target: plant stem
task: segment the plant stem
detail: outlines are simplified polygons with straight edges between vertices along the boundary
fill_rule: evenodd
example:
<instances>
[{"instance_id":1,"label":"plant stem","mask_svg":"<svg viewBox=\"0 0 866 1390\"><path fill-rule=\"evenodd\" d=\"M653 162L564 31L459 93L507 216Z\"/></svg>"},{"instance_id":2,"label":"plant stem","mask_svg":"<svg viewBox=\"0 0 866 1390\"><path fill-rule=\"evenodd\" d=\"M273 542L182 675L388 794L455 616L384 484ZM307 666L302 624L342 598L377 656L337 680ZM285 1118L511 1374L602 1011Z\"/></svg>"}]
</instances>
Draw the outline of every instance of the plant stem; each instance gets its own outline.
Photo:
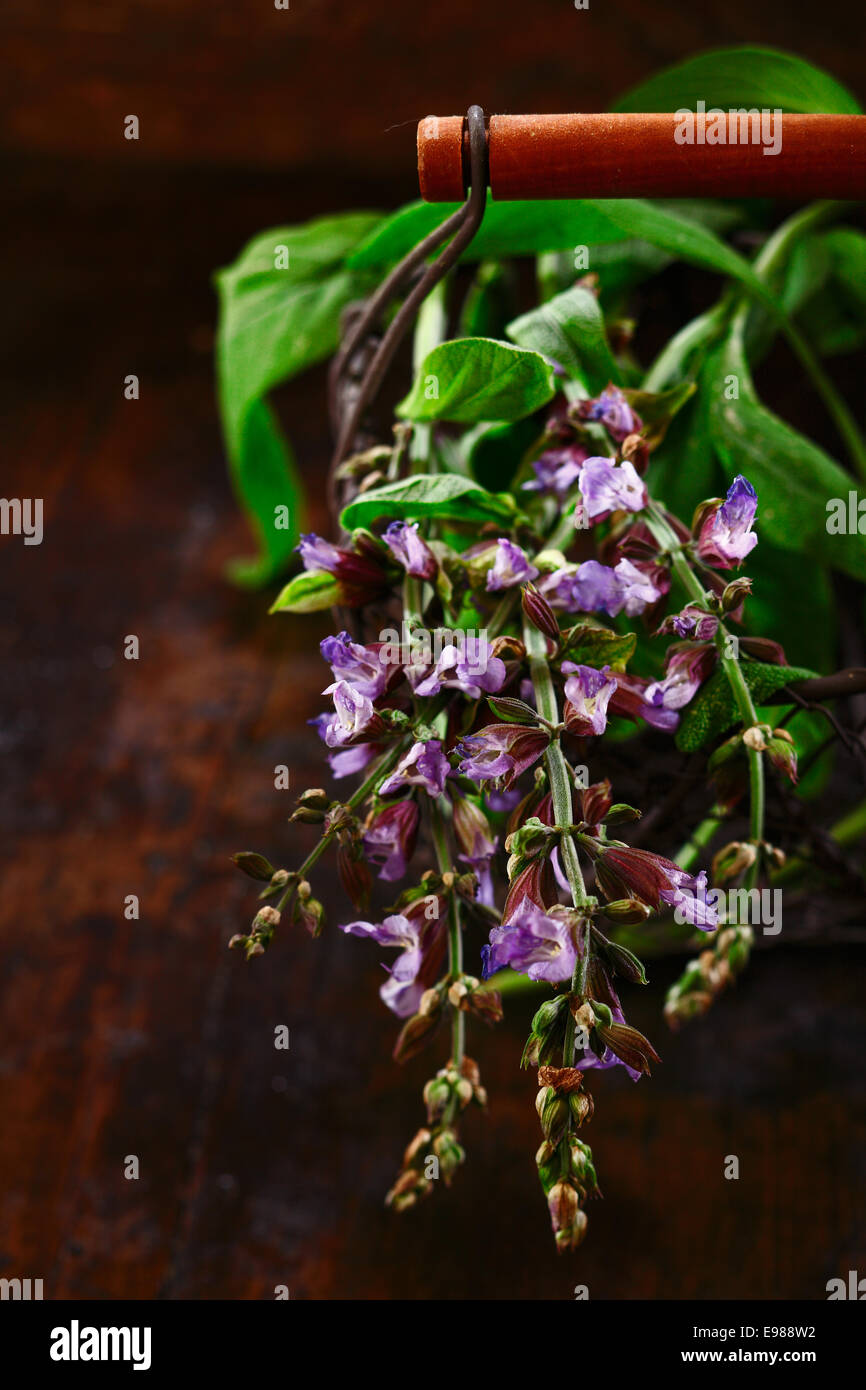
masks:
<instances>
[{"instance_id":1,"label":"plant stem","mask_svg":"<svg viewBox=\"0 0 866 1390\"><path fill-rule=\"evenodd\" d=\"M538 713L554 726L559 722L558 704L547 658L545 637L526 619L523 631ZM549 777L555 824L565 828L573 824L572 789L568 766L561 747L560 737L557 733L550 742L545 757ZM571 832L564 831L559 841L563 865L571 890L573 905L577 908L587 906L588 898L577 851ZM583 994L589 962L590 939L588 927L582 949L578 954L571 982L572 992ZM573 1066L575 1026L573 1015L569 1009L563 1047L563 1066Z\"/></svg>"},{"instance_id":2,"label":"plant stem","mask_svg":"<svg viewBox=\"0 0 866 1390\"><path fill-rule=\"evenodd\" d=\"M430 800L430 823L439 872L443 876L454 872L444 816L439 802ZM463 974L462 938L459 901L453 890L449 895L449 975L453 982ZM465 1015L459 1008L452 1009L452 1063L458 1071L463 1063L465 1040Z\"/></svg>"},{"instance_id":3,"label":"plant stem","mask_svg":"<svg viewBox=\"0 0 866 1390\"><path fill-rule=\"evenodd\" d=\"M345 805L350 808L357 806L374 790L377 783L395 764L410 742L411 736L405 734L389 748L377 759L368 775L347 800ZM315 865L334 835L335 830L326 830L297 871L297 879L287 887L277 904L277 910L282 911L295 890L298 881L304 879Z\"/></svg>"},{"instance_id":4,"label":"plant stem","mask_svg":"<svg viewBox=\"0 0 866 1390\"><path fill-rule=\"evenodd\" d=\"M686 559L679 540L656 503L650 503L646 513L647 523L656 540L670 553L674 571L689 597L702 605L706 599L704 587ZM728 632L720 621L715 640L722 669L731 689L744 728L750 728L758 722L755 707L738 659L726 656ZM750 782L750 836L757 848L764 837L765 790L763 757L760 752L747 747ZM760 862L760 853L747 874L746 883L749 888L753 887L758 877Z\"/></svg>"}]
</instances>

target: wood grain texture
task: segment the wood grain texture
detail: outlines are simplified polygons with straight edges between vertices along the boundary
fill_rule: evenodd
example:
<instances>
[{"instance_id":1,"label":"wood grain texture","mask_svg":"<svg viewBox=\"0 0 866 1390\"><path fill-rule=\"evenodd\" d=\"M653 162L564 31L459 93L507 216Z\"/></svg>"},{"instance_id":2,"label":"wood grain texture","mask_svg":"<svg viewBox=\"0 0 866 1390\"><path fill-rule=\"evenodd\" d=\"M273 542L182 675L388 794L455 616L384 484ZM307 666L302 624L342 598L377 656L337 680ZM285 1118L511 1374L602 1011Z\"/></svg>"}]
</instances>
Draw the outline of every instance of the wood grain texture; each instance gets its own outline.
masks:
<instances>
[{"instance_id":1,"label":"wood grain texture","mask_svg":"<svg viewBox=\"0 0 866 1390\"><path fill-rule=\"evenodd\" d=\"M855 0L824 0L820 13L786 0L710 0L699 6L619 0L578 11L569 0L516 0L437 0L435 10L374 0L360 7L335 0L290 0L290 9L277 11L272 0L240 5L231 0L5 0L0 16L5 75L0 87L0 148L111 160L130 153L123 138L123 117L134 112L141 120L141 138L133 152L140 165L161 161L291 169L334 167L350 176L359 168L381 177L404 171L401 197L414 197L417 184L413 152L416 123L428 112L462 113L475 101L488 112L606 111L618 94L664 66L706 48L754 42L805 55L857 92L862 90L863 9Z\"/></svg>"},{"instance_id":2,"label":"wood grain texture","mask_svg":"<svg viewBox=\"0 0 866 1390\"><path fill-rule=\"evenodd\" d=\"M769 114L746 117L692 113L688 123L674 114L582 114L490 115L488 130L489 187L497 201L593 197L727 197L772 196L783 199L846 198L854 200L866 196L866 116ZM455 118L431 116L418 127L418 170L421 195L428 202L458 200L463 194L464 153Z\"/></svg>"}]
</instances>

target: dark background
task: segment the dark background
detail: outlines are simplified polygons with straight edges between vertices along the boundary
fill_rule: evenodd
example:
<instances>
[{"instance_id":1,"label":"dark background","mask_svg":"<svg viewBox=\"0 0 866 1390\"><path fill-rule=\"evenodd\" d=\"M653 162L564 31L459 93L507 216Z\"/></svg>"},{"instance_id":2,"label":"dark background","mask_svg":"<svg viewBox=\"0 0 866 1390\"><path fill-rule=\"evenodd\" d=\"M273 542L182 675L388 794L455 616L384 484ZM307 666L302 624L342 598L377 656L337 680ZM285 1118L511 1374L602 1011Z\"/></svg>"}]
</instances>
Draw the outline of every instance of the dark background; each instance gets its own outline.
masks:
<instances>
[{"instance_id":1,"label":"dark background","mask_svg":"<svg viewBox=\"0 0 866 1390\"><path fill-rule=\"evenodd\" d=\"M45 1279L45 1297L271 1298L280 1283L296 1298L568 1298L578 1282L594 1297L824 1297L826 1279L866 1265L862 954L787 944L760 952L735 992L684 1034L668 1036L659 1013L676 962L659 963L628 1009L665 1058L650 1083L604 1076L590 1134L607 1200L591 1207L589 1240L576 1257L556 1259L535 1174L534 1076L517 1070L530 1005L516 1004L498 1033L470 1039L491 1095L490 1116L465 1123L469 1162L452 1189L402 1219L386 1215L380 1202L418 1120L427 1055L398 1072L388 1058L395 1027L377 1000L378 954L332 932L316 943L286 930L267 957L247 968L224 944L252 915L253 894L228 862L233 850L256 847L287 863L311 840L285 824L290 797L273 789L273 765L287 762L296 789L321 780L321 747L303 722L320 709L322 621L267 618L268 596L233 592L221 568L248 543L227 484L212 389L213 273L260 229L354 206L388 208L415 196L414 122L430 112L604 109L631 83L700 48L752 41L800 52L863 94L861 6L727 0L696 6L593 0L587 13L562 0L342 4L159 0L51 4L6 0L2 21L2 495L45 497L44 545L0 538L0 833L3 972L0 1275ZM280 393L315 499L327 456L322 372ZM783 363L774 404L833 447L826 420ZM740 1156L741 1181L723 1180L724 1155ZM122 660L125 635L139 635L141 660ZM141 377L141 400L123 400L126 374ZM289 1053L272 1048L277 1023L291 1028ZM124 920L124 896L140 895L141 920ZM140 116L140 141L122 139L126 114ZM140 1180L123 1179L127 1154L140 1156ZM677 322L660 297L658 332ZM318 878L337 916L329 872ZM676 270L671 291L693 293ZM314 524L327 529L319 491Z\"/></svg>"}]
</instances>

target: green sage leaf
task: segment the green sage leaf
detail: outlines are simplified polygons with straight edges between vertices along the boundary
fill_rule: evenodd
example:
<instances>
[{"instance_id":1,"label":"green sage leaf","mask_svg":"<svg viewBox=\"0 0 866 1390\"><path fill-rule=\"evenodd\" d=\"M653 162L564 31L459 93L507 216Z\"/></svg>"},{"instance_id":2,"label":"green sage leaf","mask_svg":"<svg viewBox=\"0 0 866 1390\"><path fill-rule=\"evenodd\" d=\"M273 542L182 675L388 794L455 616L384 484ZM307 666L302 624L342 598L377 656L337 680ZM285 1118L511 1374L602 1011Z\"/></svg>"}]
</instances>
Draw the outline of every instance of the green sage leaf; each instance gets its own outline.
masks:
<instances>
[{"instance_id":1,"label":"green sage leaf","mask_svg":"<svg viewBox=\"0 0 866 1390\"><path fill-rule=\"evenodd\" d=\"M507 328L508 336L523 348L532 349L557 362L570 375L583 382L592 395L596 395L611 382L619 383L621 379L618 367L607 342L601 310L595 294L585 287L576 286L550 299L539 308L512 321Z\"/></svg>"},{"instance_id":2,"label":"green sage leaf","mask_svg":"<svg viewBox=\"0 0 866 1390\"><path fill-rule=\"evenodd\" d=\"M470 422L520 419L531 414L551 399L555 392L555 378L551 367L540 354L491 339L467 338L442 343L431 351L423 361L411 391L396 409L399 415L420 422L439 420Z\"/></svg>"},{"instance_id":3,"label":"green sage leaf","mask_svg":"<svg viewBox=\"0 0 866 1390\"><path fill-rule=\"evenodd\" d=\"M724 670L720 667L701 688L685 710L675 737L676 746L685 752L695 752L740 722L740 718L734 695ZM807 668L785 667L752 661L742 660L740 668L756 705L766 703L770 697L788 683L813 677L815 673Z\"/></svg>"},{"instance_id":4,"label":"green sage leaf","mask_svg":"<svg viewBox=\"0 0 866 1390\"><path fill-rule=\"evenodd\" d=\"M344 529L349 530L386 518L416 520L426 517L437 517L461 523L482 524L489 521L508 529L514 524L518 509L510 495L490 492L468 478L453 474L426 475L420 474L362 494L345 508L340 519Z\"/></svg>"}]
</instances>

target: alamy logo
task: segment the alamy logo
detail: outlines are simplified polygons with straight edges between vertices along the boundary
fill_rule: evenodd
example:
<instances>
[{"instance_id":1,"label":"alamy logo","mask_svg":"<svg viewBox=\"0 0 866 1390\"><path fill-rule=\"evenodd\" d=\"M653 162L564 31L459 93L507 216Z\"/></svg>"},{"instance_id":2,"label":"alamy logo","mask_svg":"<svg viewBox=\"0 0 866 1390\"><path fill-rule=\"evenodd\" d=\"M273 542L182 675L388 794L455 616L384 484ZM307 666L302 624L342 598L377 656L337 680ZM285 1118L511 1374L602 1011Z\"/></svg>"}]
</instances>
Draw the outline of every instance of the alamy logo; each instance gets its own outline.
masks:
<instances>
[{"instance_id":1,"label":"alamy logo","mask_svg":"<svg viewBox=\"0 0 866 1390\"><path fill-rule=\"evenodd\" d=\"M42 498L0 498L0 535L22 535L25 545L42 545Z\"/></svg>"},{"instance_id":2,"label":"alamy logo","mask_svg":"<svg viewBox=\"0 0 866 1390\"><path fill-rule=\"evenodd\" d=\"M850 1300L855 1301L866 1301L866 1278L860 1279L856 1270L849 1270L847 1285L842 1278L834 1278L829 1280L826 1285L828 1301Z\"/></svg>"},{"instance_id":3,"label":"alamy logo","mask_svg":"<svg viewBox=\"0 0 866 1390\"><path fill-rule=\"evenodd\" d=\"M420 670L439 663L445 652L451 648L466 676L478 676L486 673L492 652L486 631L447 629L441 628L431 632L422 628L411 628L404 620L399 633L396 629L384 629L379 635L381 646L379 654L381 662L408 667L416 667Z\"/></svg>"},{"instance_id":4,"label":"alamy logo","mask_svg":"<svg viewBox=\"0 0 866 1390\"><path fill-rule=\"evenodd\" d=\"M43 538L43 499L0 498L0 535L24 535L24 545L40 545Z\"/></svg>"},{"instance_id":5,"label":"alamy logo","mask_svg":"<svg viewBox=\"0 0 866 1390\"><path fill-rule=\"evenodd\" d=\"M43 1278L36 1279L0 1278L0 1300L27 1301L33 1300L38 1301L43 1300Z\"/></svg>"},{"instance_id":6,"label":"alamy logo","mask_svg":"<svg viewBox=\"0 0 866 1390\"><path fill-rule=\"evenodd\" d=\"M132 1361L134 1370L148 1370L151 1365L151 1327L80 1327L78 1320L73 1319L69 1327L57 1326L51 1332L50 1358L56 1361Z\"/></svg>"},{"instance_id":7,"label":"alamy logo","mask_svg":"<svg viewBox=\"0 0 866 1390\"><path fill-rule=\"evenodd\" d=\"M721 145L763 145L763 155L777 155L782 149L782 109L732 108L726 112L720 108L707 108L704 101L698 100L694 113L690 108L680 108L675 112L676 124L674 136L676 144Z\"/></svg>"},{"instance_id":8,"label":"alamy logo","mask_svg":"<svg viewBox=\"0 0 866 1390\"><path fill-rule=\"evenodd\" d=\"M763 935L777 935L782 929L782 889L743 889L698 888L681 890L684 897L718 913L721 924L761 926ZM694 909L687 909L684 904L678 904L674 912L674 918L680 925L694 920Z\"/></svg>"}]
</instances>

